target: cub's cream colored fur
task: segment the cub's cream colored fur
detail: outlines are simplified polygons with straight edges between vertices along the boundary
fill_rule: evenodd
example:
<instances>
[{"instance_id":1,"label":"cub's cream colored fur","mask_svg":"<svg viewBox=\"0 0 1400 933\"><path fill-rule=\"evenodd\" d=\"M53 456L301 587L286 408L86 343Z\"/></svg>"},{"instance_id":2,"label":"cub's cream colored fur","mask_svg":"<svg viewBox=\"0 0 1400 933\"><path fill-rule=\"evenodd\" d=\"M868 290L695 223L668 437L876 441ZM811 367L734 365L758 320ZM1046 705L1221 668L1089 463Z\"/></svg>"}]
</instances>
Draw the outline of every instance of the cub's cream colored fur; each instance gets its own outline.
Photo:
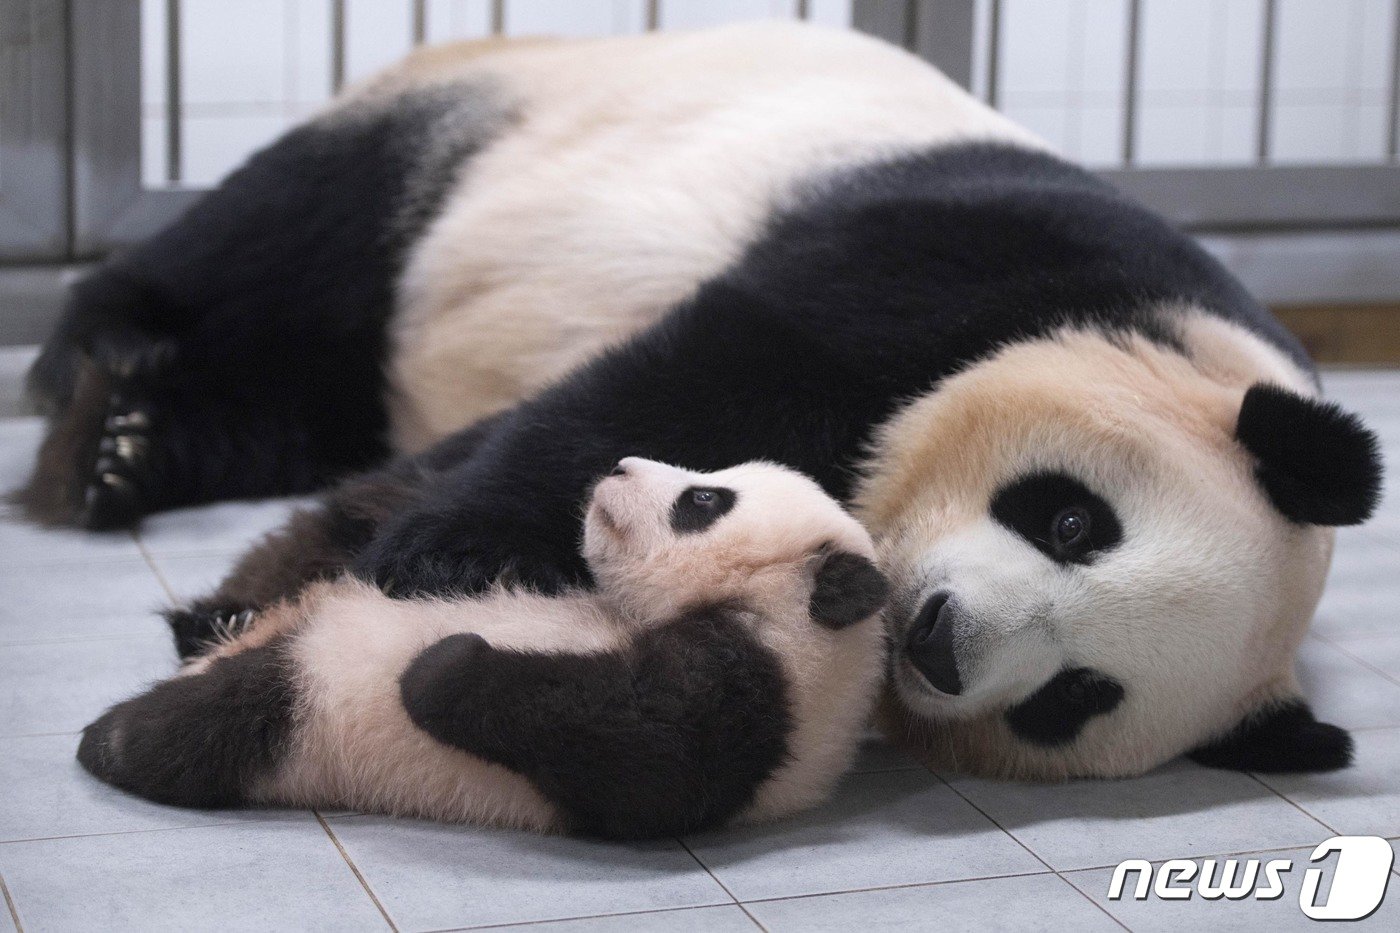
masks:
<instances>
[{"instance_id":1,"label":"cub's cream colored fur","mask_svg":"<svg viewBox=\"0 0 1400 933\"><path fill-rule=\"evenodd\" d=\"M585 524L584 553L600 584L597 592L548 597L503 588L476 599L391 600L368 585L348 579L313 585L296 603L276 607L266 622L218 649L220 657L287 635L299 702L287 755L277 771L250 794L257 801L350 808L550 831L566 828L562 815L522 776L439 743L411 723L399 697L398 678L420 651L451 633L476 632L497 648L578 653L616 650L641 628L666 623L689 606L720 601L735 603L754 636L773 651L784 672L794 724L786 763L762 785L738 821L764 821L819 802L847 767L876 696L883 666L883 631L878 615L836 632L812 620L808 613L816 566L833 548L874 559L874 545L859 524L808 479L776 465L748 464L713 474L700 474L629 457L626 475L605 478L595 491ZM737 489L739 502L733 511L702 533L678 535L669 528L670 505L682 491L697 483ZM197 675L210 661L192 663L186 675Z\"/></svg>"},{"instance_id":2,"label":"cub's cream colored fur","mask_svg":"<svg viewBox=\"0 0 1400 933\"><path fill-rule=\"evenodd\" d=\"M661 33L609 39L451 46L418 53L338 106L344 111L404 91L459 81L490 88L516 116L516 122L470 162L400 279L391 364L393 436L400 449L415 450L540 388L614 341L645 326L735 260L794 187L825 172L941 143L982 138L1041 144L914 56L858 33L768 22L699 33Z\"/></svg>"},{"instance_id":3,"label":"cub's cream colored fur","mask_svg":"<svg viewBox=\"0 0 1400 933\"><path fill-rule=\"evenodd\" d=\"M910 404L879 431L856 511L875 532L882 560L908 606L939 590L952 590L975 619L960 650L973 659L961 696L934 693L904 659L894 667L893 688L913 716L890 708L891 718L943 766L1014 777L1138 774L1227 730L1266 700L1297 692L1292 660L1320 594L1333 541L1330 530L1290 523L1272 507L1252 475L1253 463L1233 435L1243 392L1262 378L1312 393L1311 382L1278 353L1229 324L1177 309L1186 357L1134 337L1113 343L1092 332L1066 331L1046 340L1014 344ZM1066 471L1112 502L1124 526L1124 542L1089 565L1058 566L989 516L990 499L1001 484L1038 470ZM1089 721L1078 741L1054 750L1029 745L1012 734L1001 714L1066 666L1088 666L1111 672L1128 690L1120 708ZM908 629L895 622L896 644Z\"/></svg>"}]
</instances>

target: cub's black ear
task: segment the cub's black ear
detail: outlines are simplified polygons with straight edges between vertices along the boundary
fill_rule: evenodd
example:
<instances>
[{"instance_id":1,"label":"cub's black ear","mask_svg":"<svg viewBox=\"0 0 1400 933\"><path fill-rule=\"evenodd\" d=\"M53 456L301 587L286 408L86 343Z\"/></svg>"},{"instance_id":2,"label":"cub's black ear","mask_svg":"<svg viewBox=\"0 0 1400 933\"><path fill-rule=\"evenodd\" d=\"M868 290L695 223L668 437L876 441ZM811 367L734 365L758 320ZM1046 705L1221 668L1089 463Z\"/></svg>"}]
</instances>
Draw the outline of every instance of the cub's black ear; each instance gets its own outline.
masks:
<instances>
[{"instance_id":1,"label":"cub's black ear","mask_svg":"<svg viewBox=\"0 0 1400 933\"><path fill-rule=\"evenodd\" d=\"M883 607L889 595L889 582L869 559L849 552L835 551L824 556L815 574L815 583L809 606L810 616L821 624L834 629L840 629L868 618Z\"/></svg>"},{"instance_id":2,"label":"cub's black ear","mask_svg":"<svg viewBox=\"0 0 1400 933\"><path fill-rule=\"evenodd\" d=\"M1353 743L1349 734L1339 727L1317 721L1307 703L1295 697L1269 706L1247 717L1231 731L1188 753L1190 758L1209 767L1270 773L1320 772L1337 770L1352 764Z\"/></svg>"},{"instance_id":3,"label":"cub's black ear","mask_svg":"<svg viewBox=\"0 0 1400 933\"><path fill-rule=\"evenodd\" d=\"M1332 403L1306 397L1278 386L1260 383L1246 391L1235 430L1237 438L1257 459L1256 476L1271 500L1283 515L1293 522L1332 526L1359 524L1371 516L1380 498L1382 469L1377 438L1358 418Z\"/></svg>"}]
</instances>

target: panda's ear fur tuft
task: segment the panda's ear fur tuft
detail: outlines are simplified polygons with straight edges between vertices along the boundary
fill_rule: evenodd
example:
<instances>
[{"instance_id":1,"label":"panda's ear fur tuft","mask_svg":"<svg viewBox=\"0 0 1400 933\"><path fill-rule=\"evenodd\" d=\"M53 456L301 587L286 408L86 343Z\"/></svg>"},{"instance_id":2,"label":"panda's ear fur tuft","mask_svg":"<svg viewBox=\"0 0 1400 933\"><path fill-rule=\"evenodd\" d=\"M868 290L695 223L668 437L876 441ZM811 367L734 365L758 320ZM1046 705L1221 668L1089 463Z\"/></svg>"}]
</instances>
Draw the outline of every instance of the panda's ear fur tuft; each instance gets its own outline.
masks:
<instances>
[{"instance_id":1,"label":"panda's ear fur tuft","mask_svg":"<svg viewBox=\"0 0 1400 933\"><path fill-rule=\"evenodd\" d=\"M1257 458L1256 476L1272 502L1285 517L1297 523L1334 526L1359 524L1371 516L1380 498L1382 469L1377 438L1357 417L1332 403L1307 397L1275 385L1257 383L1246 391L1236 425L1236 439Z\"/></svg>"},{"instance_id":2,"label":"panda's ear fur tuft","mask_svg":"<svg viewBox=\"0 0 1400 933\"><path fill-rule=\"evenodd\" d=\"M1340 727L1318 721L1305 701L1295 697L1276 702L1248 716L1229 732L1189 752L1188 757L1208 767L1269 773L1292 773L1334 771L1349 766L1353 756L1353 743L1350 734Z\"/></svg>"},{"instance_id":3,"label":"panda's ear fur tuft","mask_svg":"<svg viewBox=\"0 0 1400 933\"><path fill-rule=\"evenodd\" d=\"M813 620L829 628L840 629L869 618L883 607L888 597L890 589L888 581L870 560L865 557L845 551L830 551L821 557L815 573L814 586L809 604L809 612Z\"/></svg>"}]
</instances>

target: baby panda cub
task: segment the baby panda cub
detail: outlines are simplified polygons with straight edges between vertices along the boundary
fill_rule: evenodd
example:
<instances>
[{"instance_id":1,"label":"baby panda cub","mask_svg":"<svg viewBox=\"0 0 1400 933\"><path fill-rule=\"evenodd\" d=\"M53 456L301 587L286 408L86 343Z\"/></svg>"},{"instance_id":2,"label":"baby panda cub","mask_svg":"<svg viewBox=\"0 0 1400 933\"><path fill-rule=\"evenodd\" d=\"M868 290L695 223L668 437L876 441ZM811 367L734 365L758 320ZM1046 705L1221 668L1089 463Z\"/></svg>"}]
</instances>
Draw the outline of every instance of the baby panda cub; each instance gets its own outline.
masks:
<instances>
[{"instance_id":1,"label":"baby panda cub","mask_svg":"<svg viewBox=\"0 0 1400 933\"><path fill-rule=\"evenodd\" d=\"M116 706L86 729L77 754L83 766L105 781L156 801L202 807L252 803L351 808L439 819L614 837L648 837L780 816L820 802L847 766L875 698L884 665L880 610L888 592L867 533L811 480L786 468L754 462L706 475L629 457L596 485L587 508L582 549L598 587L553 598L502 587L481 597L401 601L353 579L314 585L297 600L271 608L244 632L145 694Z\"/></svg>"}]
</instances>

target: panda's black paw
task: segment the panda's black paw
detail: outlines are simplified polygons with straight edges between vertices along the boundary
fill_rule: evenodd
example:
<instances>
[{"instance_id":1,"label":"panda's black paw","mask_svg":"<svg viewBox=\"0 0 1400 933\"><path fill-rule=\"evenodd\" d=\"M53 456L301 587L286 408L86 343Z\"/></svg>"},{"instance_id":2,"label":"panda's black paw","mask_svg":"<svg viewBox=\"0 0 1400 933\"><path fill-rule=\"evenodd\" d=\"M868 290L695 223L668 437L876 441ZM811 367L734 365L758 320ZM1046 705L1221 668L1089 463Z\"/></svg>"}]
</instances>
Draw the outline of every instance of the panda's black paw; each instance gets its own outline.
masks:
<instances>
[{"instance_id":1,"label":"panda's black paw","mask_svg":"<svg viewBox=\"0 0 1400 933\"><path fill-rule=\"evenodd\" d=\"M253 621L257 613L256 608L248 606L215 606L197 604L191 607L166 610L164 615L173 635L178 656L183 660L199 656L218 644L230 640L245 631Z\"/></svg>"},{"instance_id":2,"label":"panda's black paw","mask_svg":"<svg viewBox=\"0 0 1400 933\"><path fill-rule=\"evenodd\" d=\"M119 707L114 707L84 729L77 753L77 759L88 772L107 783L121 787L125 786L122 772L121 733L118 725Z\"/></svg>"},{"instance_id":3,"label":"panda's black paw","mask_svg":"<svg viewBox=\"0 0 1400 933\"><path fill-rule=\"evenodd\" d=\"M483 637L474 633L462 633L446 637L423 650L400 676L400 694L410 721L442 742L457 744L461 709L472 706L468 694L490 693L488 684L491 658L497 652Z\"/></svg>"},{"instance_id":4,"label":"panda's black paw","mask_svg":"<svg viewBox=\"0 0 1400 933\"><path fill-rule=\"evenodd\" d=\"M150 493L154 486L153 455L157 424L154 408L139 392L134 379L116 380L108 397L95 459L83 491L79 524L91 530L106 530L131 526L149 510Z\"/></svg>"}]
</instances>

